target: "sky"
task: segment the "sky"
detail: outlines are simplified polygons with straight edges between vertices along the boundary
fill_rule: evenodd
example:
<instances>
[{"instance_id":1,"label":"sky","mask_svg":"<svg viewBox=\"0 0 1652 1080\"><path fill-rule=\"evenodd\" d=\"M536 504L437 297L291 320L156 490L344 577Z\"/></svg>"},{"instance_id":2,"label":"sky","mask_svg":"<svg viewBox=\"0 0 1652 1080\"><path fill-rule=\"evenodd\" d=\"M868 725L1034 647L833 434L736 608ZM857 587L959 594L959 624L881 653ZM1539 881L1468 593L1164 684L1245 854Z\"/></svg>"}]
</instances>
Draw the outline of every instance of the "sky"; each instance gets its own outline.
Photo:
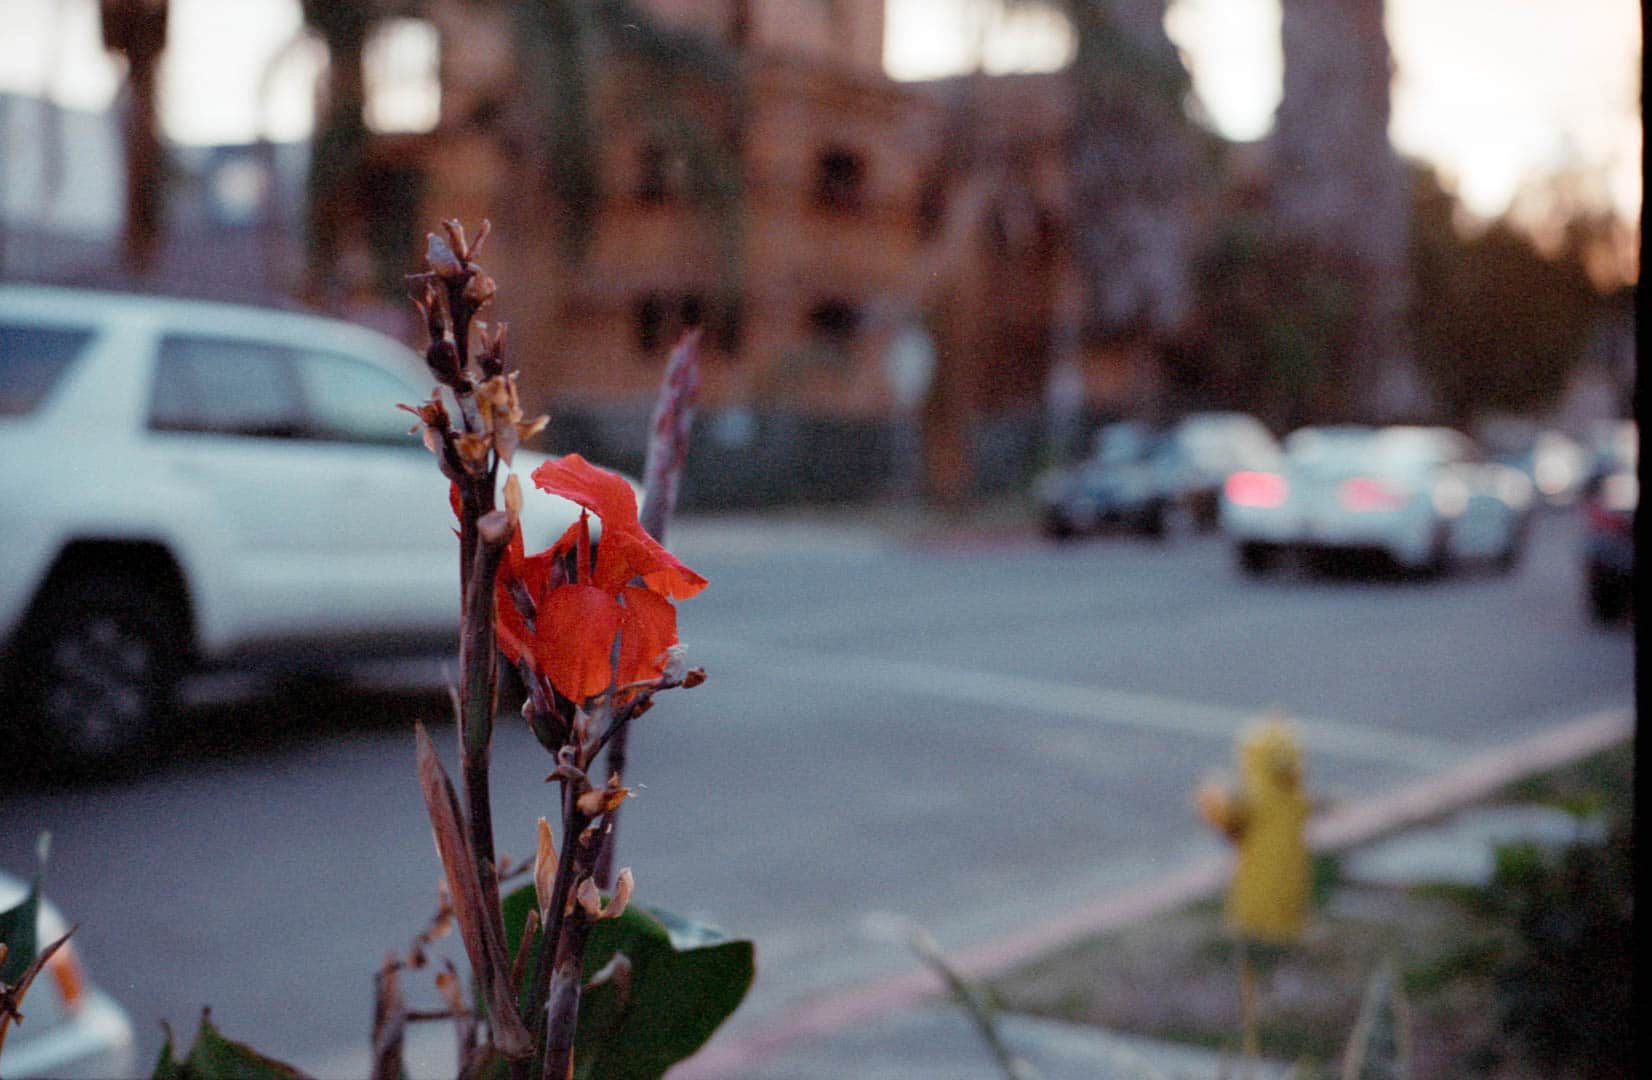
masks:
<instances>
[{"instance_id":1,"label":"sky","mask_svg":"<svg viewBox=\"0 0 1652 1080\"><path fill-rule=\"evenodd\" d=\"M1641 30L1637 0L1388 0L1387 19L1396 66L1390 134L1400 151L1437 163L1471 211L1485 218L1501 213L1526 177L1572 165L1597 179L1624 217L1638 221L1641 196L1639 83ZM303 138L310 129L313 86L325 60L323 49L302 36L297 0L172 0L170 39L162 74L162 122L168 136L182 143L241 142L263 135L280 141ZM997 15L998 0L887 0L885 65L895 78L935 77L980 67L990 72L1057 69L1072 53L1066 24L1035 3L1019 5L1012 16ZM1195 90L1214 128L1232 139L1253 139L1266 134L1280 94L1279 0L1174 0L1165 22L1193 72ZM96 0L0 0L13 32L0 39L0 91L47 94L68 107L105 108L118 86L118 68L102 53L97 34ZM383 130L414 130L433 123L438 103L425 71L437 43L417 26L402 23L383 37L369 55L368 77L397 85L402 92L375 96L381 108L368 122ZM267 77L270 93L261 99L258 84Z\"/></svg>"}]
</instances>

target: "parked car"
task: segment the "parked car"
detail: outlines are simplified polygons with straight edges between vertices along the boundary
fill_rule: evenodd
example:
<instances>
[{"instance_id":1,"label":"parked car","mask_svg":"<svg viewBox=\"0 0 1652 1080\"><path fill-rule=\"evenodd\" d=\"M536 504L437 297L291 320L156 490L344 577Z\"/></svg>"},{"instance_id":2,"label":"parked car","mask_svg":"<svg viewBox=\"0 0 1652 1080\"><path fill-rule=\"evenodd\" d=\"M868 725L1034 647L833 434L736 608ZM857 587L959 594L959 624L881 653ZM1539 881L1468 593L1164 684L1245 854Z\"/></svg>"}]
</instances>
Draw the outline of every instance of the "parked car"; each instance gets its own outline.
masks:
<instances>
[{"instance_id":1,"label":"parked car","mask_svg":"<svg viewBox=\"0 0 1652 1080\"><path fill-rule=\"evenodd\" d=\"M1034 485L1046 534L1059 540L1116 527L1152 534L1163 530L1162 484L1150 456L1157 437L1146 425L1132 420L1105 424L1094 432L1091 456L1073 468L1048 471Z\"/></svg>"},{"instance_id":2,"label":"parked car","mask_svg":"<svg viewBox=\"0 0 1652 1080\"><path fill-rule=\"evenodd\" d=\"M1265 471L1243 470L1227 478L1220 507L1223 528L1233 540L1240 568L1253 575L1268 571L1286 553L1377 552L1408 570L1439 571L1460 560L1485 560L1503 571L1513 568L1521 553L1533 498L1531 484L1518 469L1482 461L1473 443L1460 433L1440 427L1305 427L1284 440L1281 469Z\"/></svg>"},{"instance_id":3,"label":"parked car","mask_svg":"<svg viewBox=\"0 0 1652 1080\"><path fill-rule=\"evenodd\" d=\"M153 732L179 674L200 666L453 646L457 613L453 519L446 485L398 404L422 402L435 383L411 349L360 326L301 314L152 297L9 284L0 288L0 503L8 510L0 519L0 675L10 707L0 713L0 739L16 739L25 729L66 759L99 760L127 751ZM577 514L577 507L549 496L528 497L522 513L527 543L548 544ZM514 465L524 475L545 458L523 451Z\"/></svg>"},{"instance_id":4,"label":"parked car","mask_svg":"<svg viewBox=\"0 0 1652 1080\"><path fill-rule=\"evenodd\" d=\"M1233 412L1208 412L1191 414L1177 423L1161 456L1166 483L1178 504L1186 510L1201 529L1213 529L1219 524L1219 496L1227 477L1237 471L1276 468L1279 457L1279 443L1261 422L1248 414Z\"/></svg>"},{"instance_id":5,"label":"parked car","mask_svg":"<svg viewBox=\"0 0 1652 1080\"><path fill-rule=\"evenodd\" d=\"M0 1058L0 1075L16 1080L34 1077L117 1078L135 1075L135 1044L130 1020L116 1001L89 981L76 953L76 940L72 938L54 953L27 993L22 1008L23 1019L9 1029ZM70 927L49 900L41 899L37 923L37 947L44 947L62 936ZM28 890L24 883L0 871L0 912L7 912L24 900Z\"/></svg>"},{"instance_id":6,"label":"parked car","mask_svg":"<svg viewBox=\"0 0 1652 1080\"><path fill-rule=\"evenodd\" d=\"M1227 474L1240 469L1271 467L1277 459L1278 445L1260 421L1242 413L1200 413L1187 416L1167 430L1156 430L1140 422L1124 421L1104 425L1095 432L1092 456L1075 468L1046 473L1036 489L1047 534L1060 539L1109 527L1121 527L1161 538L1174 522L1185 520L1205 529L1216 526L1217 498Z\"/></svg>"},{"instance_id":7,"label":"parked car","mask_svg":"<svg viewBox=\"0 0 1652 1080\"><path fill-rule=\"evenodd\" d=\"M1593 474L1584 487L1580 505L1584 528L1583 559L1586 598L1589 614L1600 623L1612 623L1633 613L1637 562L1634 524L1638 510L1638 431L1634 422L1625 422L1599 440L1601 448Z\"/></svg>"},{"instance_id":8,"label":"parked car","mask_svg":"<svg viewBox=\"0 0 1652 1080\"><path fill-rule=\"evenodd\" d=\"M1576 498L1588 471L1588 454L1584 447L1563 432L1524 418L1508 416L1491 416L1483 419L1477 427L1477 441L1491 460L1520 469L1532 482L1537 500L1542 504L1552 506L1568 505Z\"/></svg>"}]
</instances>

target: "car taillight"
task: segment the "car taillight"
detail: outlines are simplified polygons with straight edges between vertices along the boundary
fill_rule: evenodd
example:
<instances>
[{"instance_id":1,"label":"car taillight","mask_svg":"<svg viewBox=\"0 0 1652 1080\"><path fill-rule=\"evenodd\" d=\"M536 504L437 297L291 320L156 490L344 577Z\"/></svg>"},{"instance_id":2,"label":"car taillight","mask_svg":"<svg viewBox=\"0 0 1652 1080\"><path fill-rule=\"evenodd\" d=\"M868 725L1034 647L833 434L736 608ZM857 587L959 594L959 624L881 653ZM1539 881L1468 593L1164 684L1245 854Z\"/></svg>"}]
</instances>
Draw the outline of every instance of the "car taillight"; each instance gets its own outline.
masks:
<instances>
[{"instance_id":1,"label":"car taillight","mask_svg":"<svg viewBox=\"0 0 1652 1080\"><path fill-rule=\"evenodd\" d=\"M1405 491L1383 481L1366 477L1355 477L1343 481L1338 488L1338 502L1345 509L1358 512L1394 510L1402 508L1409 500Z\"/></svg>"},{"instance_id":2,"label":"car taillight","mask_svg":"<svg viewBox=\"0 0 1652 1080\"><path fill-rule=\"evenodd\" d=\"M1615 511L1592 499L1583 505L1584 514L1589 525L1593 530L1603 533L1628 535L1631 530L1631 515Z\"/></svg>"},{"instance_id":3,"label":"car taillight","mask_svg":"<svg viewBox=\"0 0 1652 1080\"><path fill-rule=\"evenodd\" d=\"M57 988L59 997L67 1011L73 1012L78 1006L84 994L84 982L71 943L66 943L55 951L46 964Z\"/></svg>"},{"instance_id":4,"label":"car taillight","mask_svg":"<svg viewBox=\"0 0 1652 1080\"><path fill-rule=\"evenodd\" d=\"M1288 494L1288 485L1284 477L1273 473L1254 471L1239 471L1230 475L1224 483L1224 494L1229 501L1239 506L1265 508L1275 508L1283 505Z\"/></svg>"}]
</instances>

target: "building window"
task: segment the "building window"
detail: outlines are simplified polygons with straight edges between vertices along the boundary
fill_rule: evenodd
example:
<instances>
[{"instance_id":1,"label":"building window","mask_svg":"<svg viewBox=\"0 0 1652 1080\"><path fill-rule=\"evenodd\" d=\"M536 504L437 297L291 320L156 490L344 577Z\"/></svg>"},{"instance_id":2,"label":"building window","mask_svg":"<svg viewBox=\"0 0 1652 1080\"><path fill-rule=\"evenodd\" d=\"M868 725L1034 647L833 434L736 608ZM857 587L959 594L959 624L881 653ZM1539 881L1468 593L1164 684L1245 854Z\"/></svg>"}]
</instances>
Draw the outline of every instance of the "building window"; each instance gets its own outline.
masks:
<instances>
[{"instance_id":1,"label":"building window","mask_svg":"<svg viewBox=\"0 0 1652 1080\"><path fill-rule=\"evenodd\" d=\"M865 165L861 155L840 147L823 151L817 159L815 186L815 202L822 207L837 210L858 210L864 202Z\"/></svg>"},{"instance_id":2,"label":"building window","mask_svg":"<svg viewBox=\"0 0 1652 1080\"><path fill-rule=\"evenodd\" d=\"M808 325L812 334L826 343L836 346L846 345L851 342L859 326L860 318L859 313L853 305L845 301L833 299L819 303L808 313Z\"/></svg>"},{"instance_id":3,"label":"building window","mask_svg":"<svg viewBox=\"0 0 1652 1080\"><path fill-rule=\"evenodd\" d=\"M664 335L665 303L658 294L649 293L636 302L634 311L638 345L641 351L648 353L658 348Z\"/></svg>"},{"instance_id":4,"label":"building window","mask_svg":"<svg viewBox=\"0 0 1652 1080\"><path fill-rule=\"evenodd\" d=\"M704 320L704 303L698 295L690 294L682 297L679 304L679 311L682 327L686 329L701 326Z\"/></svg>"}]
</instances>

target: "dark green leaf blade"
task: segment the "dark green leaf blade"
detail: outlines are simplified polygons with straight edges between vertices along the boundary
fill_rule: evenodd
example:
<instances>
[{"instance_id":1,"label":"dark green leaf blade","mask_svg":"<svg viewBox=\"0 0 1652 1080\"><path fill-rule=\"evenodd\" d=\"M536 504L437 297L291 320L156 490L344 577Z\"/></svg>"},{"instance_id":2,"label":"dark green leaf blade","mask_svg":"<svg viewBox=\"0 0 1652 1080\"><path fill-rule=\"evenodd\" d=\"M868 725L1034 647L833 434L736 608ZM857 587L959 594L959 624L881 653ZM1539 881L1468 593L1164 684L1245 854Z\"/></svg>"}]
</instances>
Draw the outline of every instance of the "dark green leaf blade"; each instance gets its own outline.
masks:
<instances>
[{"instance_id":1,"label":"dark green leaf blade","mask_svg":"<svg viewBox=\"0 0 1652 1080\"><path fill-rule=\"evenodd\" d=\"M0 913L0 941L6 945L8 950L4 964L0 966L0 981L9 986L15 985L32 962L38 950L39 885L37 878L23 899L16 905Z\"/></svg>"},{"instance_id":2,"label":"dark green leaf blade","mask_svg":"<svg viewBox=\"0 0 1652 1080\"><path fill-rule=\"evenodd\" d=\"M186 1080L303 1080L303 1074L290 1066L261 1054L242 1043L226 1039L211 1022L209 1010L203 1010L199 1031L187 1057L178 1070L172 1074ZM170 1056L170 1052L162 1058L163 1064Z\"/></svg>"},{"instance_id":3,"label":"dark green leaf blade","mask_svg":"<svg viewBox=\"0 0 1652 1080\"><path fill-rule=\"evenodd\" d=\"M633 906L617 919L603 920L592 928L585 959L585 975L588 979L609 962L616 952L623 952L632 965L628 992L623 1003L605 1000L587 1016L581 1015L575 1058L581 1080L651 1080L698 1050L742 1001L755 975L754 947L750 941L730 940L673 915ZM680 949L673 944L674 936L686 946ZM615 1029L615 1004L621 1019ZM668 934L667 921L677 930Z\"/></svg>"}]
</instances>

